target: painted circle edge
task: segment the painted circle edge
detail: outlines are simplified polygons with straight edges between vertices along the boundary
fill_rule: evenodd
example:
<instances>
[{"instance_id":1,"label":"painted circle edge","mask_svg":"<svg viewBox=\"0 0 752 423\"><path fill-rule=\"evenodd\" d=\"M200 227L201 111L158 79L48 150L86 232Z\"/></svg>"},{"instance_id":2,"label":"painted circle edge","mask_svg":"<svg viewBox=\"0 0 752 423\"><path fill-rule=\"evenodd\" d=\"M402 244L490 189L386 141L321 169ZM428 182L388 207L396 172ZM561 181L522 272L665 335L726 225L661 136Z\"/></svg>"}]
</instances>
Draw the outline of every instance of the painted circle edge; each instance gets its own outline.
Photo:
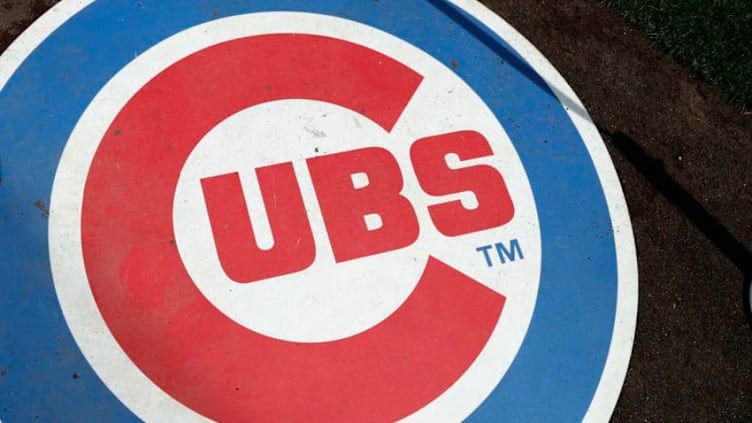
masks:
<instances>
[{"instance_id":1,"label":"painted circle edge","mask_svg":"<svg viewBox=\"0 0 752 423\"><path fill-rule=\"evenodd\" d=\"M563 106L579 133L589 153L601 184L611 219L616 250L618 290L614 326L609 351L600 381L583 421L603 421L609 418L617 401L626 373L635 333L637 310L637 295L638 289L636 251L625 198L613 164L598 131L584 107L571 88L545 57L528 41L494 12L474 0L449 0L453 5L470 14L480 22L495 32L521 54L544 80ZM0 91L4 86L33 50L61 25L95 0L64 0L49 10L17 38L0 57Z\"/></svg>"}]
</instances>

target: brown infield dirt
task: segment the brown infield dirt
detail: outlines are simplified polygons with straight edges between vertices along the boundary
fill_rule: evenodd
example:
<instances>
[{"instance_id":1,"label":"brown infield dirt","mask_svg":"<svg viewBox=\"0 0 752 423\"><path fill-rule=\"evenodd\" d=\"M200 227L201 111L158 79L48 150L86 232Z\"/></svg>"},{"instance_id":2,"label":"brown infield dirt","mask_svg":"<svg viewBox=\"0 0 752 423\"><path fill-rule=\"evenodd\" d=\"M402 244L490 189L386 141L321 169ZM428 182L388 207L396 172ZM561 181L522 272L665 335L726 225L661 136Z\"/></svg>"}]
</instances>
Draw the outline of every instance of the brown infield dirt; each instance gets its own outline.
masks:
<instances>
[{"instance_id":1,"label":"brown infield dirt","mask_svg":"<svg viewBox=\"0 0 752 423\"><path fill-rule=\"evenodd\" d=\"M743 115L736 107L728 103L719 89L697 81L692 75L654 47L646 37L628 27L619 14L592 0L545 1L541 0L485 1L484 2L530 40L556 67L573 88L600 129L621 180L630 210L638 253L639 273L639 315L634 349L622 393L613 415L612 422L752 422L752 332L742 310L742 284L752 273L752 165L752 115ZM0 51L55 1L0 0Z\"/></svg>"}]
</instances>

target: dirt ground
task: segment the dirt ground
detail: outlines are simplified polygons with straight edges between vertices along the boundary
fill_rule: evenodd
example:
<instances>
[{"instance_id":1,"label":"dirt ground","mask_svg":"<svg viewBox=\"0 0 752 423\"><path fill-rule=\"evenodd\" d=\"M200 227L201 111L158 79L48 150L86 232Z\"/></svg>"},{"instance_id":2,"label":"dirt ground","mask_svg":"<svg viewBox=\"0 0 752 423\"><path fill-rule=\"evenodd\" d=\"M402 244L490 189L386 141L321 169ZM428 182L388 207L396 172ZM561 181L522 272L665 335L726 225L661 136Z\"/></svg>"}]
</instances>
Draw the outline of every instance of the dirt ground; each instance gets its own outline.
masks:
<instances>
[{"instance_id":1,"label":"dirt ground","mask_svg":"<svg viewBox=\"0 0 752 423\"><path fill-rule=\"evenodd\" d=\"M637 244L640 275L639 315L634 351L624 387L612 421L752 422L752 332L742 311L742 284L752 273L752 175L749 171L752 154L752 115L744 115L727 102L717 88L696 81L691 74L654 48L644 36L628 28L620 16L593 0L546 1L542 0L484 1L524 35L552 62L574 89L601 130L619 174L630 209ZM0 5L0 51L39 14L56 2L51 0L1 0Z\"/></svg>"}]
</instances>

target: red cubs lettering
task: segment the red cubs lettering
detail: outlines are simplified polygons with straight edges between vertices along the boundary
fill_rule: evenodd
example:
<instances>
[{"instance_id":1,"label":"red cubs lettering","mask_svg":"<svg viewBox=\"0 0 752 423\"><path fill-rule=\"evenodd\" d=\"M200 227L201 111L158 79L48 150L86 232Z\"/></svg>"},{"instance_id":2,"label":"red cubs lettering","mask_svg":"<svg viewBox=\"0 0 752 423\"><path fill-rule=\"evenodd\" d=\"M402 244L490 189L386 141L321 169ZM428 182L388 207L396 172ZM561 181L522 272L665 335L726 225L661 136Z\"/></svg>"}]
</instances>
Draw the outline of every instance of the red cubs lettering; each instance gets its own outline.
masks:
<instances>
[{"instance_id":1,"label":"red cubs lettering","mask_svg":"<svg viewBox=\"0 0 752 423\"><path fill-rule=\"evenodd\" d=\"M418 239L420 228L416 213L409 199L401 194L405 182L397 161L388 150L378 147L370 147L311 158L306 161L335 260L342 262L408 247ZM292 162L255 169L274 241L270 249L258 248L238 173L226 174L202 179L201 183L220 262L228 278L241 283L256 281L304 270L314 262L316 251L312 232ZM439 196L471 192L477 201L477 207L467 208L458 200L430 205L428 209L432 222L441 234L452 237L502 226L513 218L514 206L503 177L493 166L475 165L453 169L447 162L448 154L456 154L461 161L491 156L493 152L485 137L476 131L459 131L419 139L410 147L410 158L420 186L428 195ZM368 217L376 224L369 228Z\"/></svg>"},{"instance_id":2,"label":"red cubs lettering","mask_svg":"<svg viewBox=\"0 0 752 423\"><path fill-rule=\"evenodd\" d=\"M398 163L391 153L382 148L371 147L308 159L307 164L328 234L335 260L341 262L401 248L408 246L417 240L419 233L419 222L409 200L400 194L403 187L403 180ZM368 229L365 218L369 215L377 215L382 224L374 229ZM367 183L361 187L354 187L353 176L359 174L367 178Z\"/></svg>"},{"instance_id":3,"label":"red cubs lettering","mask_svg":"<svg viewBox=\"0 0 752 423\"><path fill-rule=\"evenodd\" d=\"M412 164L421 188L427 193L433 196L441 196L469 191L473 193L477 201L477 207L470 209L465 208L459 200L429 206L429 213L436 228L445 236L457 236L501 226L509 222L514 214L514 207L506 185L502 176L495 168L487 165L478 165L456 169L449 168L446 159L447 155L455 153L461 161L494 155L484 135L474 131L460 131L420 139L414 142L410 150Z\"/></svg>"},{"instance_id":4,"label":"red cubs lettering","mask_svg":"<svg viewBox=\"0 0 752 423\"><path fill-rule=\"evenodd\" d=\"M226 174L202 179L201 183L218 255L223 269L229 278L240 283L252 282L291 273L305 269L313 263L315 256L315 245L297 180L291 162L256 169L256 174L266 210L273 239L273 246L267 250L259 248L254 237L254 232L238 173Z\"/></svg>"}]
</instances>

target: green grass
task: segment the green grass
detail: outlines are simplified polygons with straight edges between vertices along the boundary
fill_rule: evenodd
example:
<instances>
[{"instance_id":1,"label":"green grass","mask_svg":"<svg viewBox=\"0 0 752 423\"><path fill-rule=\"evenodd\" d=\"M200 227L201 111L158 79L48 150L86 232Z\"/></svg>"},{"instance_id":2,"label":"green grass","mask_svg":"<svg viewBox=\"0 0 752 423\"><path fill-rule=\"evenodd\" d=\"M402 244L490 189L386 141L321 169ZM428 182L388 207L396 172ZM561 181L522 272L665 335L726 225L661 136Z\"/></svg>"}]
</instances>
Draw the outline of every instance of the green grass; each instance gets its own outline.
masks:
<instances>
[{"instance_id":1,"label":"green grass","mask_svg":"<svg viewBox=\"0 0 752 423\"><path fill-rule=\"evenodd\" d=\"M752 0L603 0L603 3L620 11L631 24L651 38L655 44L666 50L675 60L693 70L703 79L720 85L727 93L732 101L737 102L745 111L752 111Z\"/></svg>"}]
</instances>

